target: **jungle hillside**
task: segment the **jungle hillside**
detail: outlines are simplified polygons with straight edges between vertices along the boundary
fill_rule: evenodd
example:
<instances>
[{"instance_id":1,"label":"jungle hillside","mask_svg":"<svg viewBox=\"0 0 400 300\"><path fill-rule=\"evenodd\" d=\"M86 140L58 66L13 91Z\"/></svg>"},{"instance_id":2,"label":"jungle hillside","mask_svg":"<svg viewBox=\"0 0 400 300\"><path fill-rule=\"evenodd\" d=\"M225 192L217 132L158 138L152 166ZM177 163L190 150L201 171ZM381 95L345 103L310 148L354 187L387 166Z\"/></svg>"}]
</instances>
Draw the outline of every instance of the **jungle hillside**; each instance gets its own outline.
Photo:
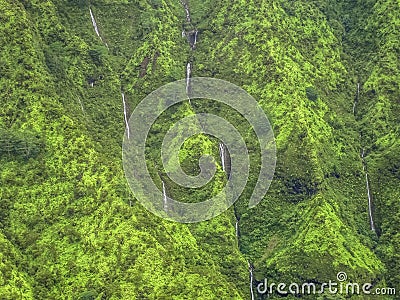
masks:
<instances>
[{"instance_id":1,"label":"jungle hillside","mask_svg":"<svg viewBox=\"0 0 400 300\"><path fill-rule=\"evenodd\" d=\"M79 300L122 299L252 299L400 299L400 0L81 0L0 0L0 299L75 299ZM166 110L153 125L146 143L146 164L155 185L165 194L182 202L195 203L211 197L228 184L227 171L230 159L224 146L214 137L204 134L194 135L182 145L179 158L183 171L193 176L199 173L199 158L206 154L214 158L217 170L212 181L200 189L186 189L173 182L164 171L160 151L166 131L183 117L204 113L216 114L232 123L244 138L250 155L250 173L246 187L236 203L219 216L206 221L188 224L169 221L152 214L135 198L126 181L122 160L122 144L131 113L148 94L166 84L196 77L218 78L235 84L255 98L271 123L276 143L276 169L270 188L259 204L253 208L247 207L260 170L259 144L253 130L237 111L214 101L195 99L177 104ZM298 292L283 294L276 290L260 293L259 288L267 278L270 283L311 283L320 288L324 282L338 281L339 273L347 275L344 283L371 283L371 294L324 293L311 295Z\"/></svg>"}]
</instances>

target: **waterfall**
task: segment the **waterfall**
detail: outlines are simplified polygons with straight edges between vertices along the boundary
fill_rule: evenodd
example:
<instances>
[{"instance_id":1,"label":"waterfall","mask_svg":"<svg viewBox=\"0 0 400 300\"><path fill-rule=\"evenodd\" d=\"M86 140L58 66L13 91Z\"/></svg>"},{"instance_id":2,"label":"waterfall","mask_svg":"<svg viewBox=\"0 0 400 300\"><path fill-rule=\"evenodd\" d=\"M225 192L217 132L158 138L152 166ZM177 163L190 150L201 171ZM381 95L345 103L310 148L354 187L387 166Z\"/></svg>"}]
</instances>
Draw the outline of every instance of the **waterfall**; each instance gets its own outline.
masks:
<instances>
[{"instance_id":1,"label":"waterfall","mask_svg":"<svg viewBox=\"0 0 400 300\"><path fill-rule=\"evenodd\" d=\"M362 159L363 169L365 173L366 185L368 200L368 209L370 222L371 230L375 232L375 227L373 219L372 206L372 195L370 191L369 180L369 178L365 160L365 151L366 150L362 149L361 157Z\"/></svg>"},{"instance_id":2,"label":"waterfall","mask_svg":"<svg viewBox=\"0 0 400 300\"><path fill-rule=\"evenodd\" d=\"M190 14L189 7L187 1L181 0L180 2L182 5L185 11L186 15L186 23L190 24L191 30L186 31L185 27L182 32L182 37L186 37L190 46L192 50L194 50L197 43L198 33L198 31L192 23Z\"/></svg>"},{"instance_id":3,"label":"waterfall","mask_svg":"<svg viewBox=\"0 0 400 300\"><path fill-rule=\"evenodd\" d=\"M186 93L189 94L190 89L190 85L191 69L191 63L189 62L187 63L186 72Z\"/></svg>"},{"instance_id":4,"label":"waterfall","mask_svg":"<svg viewBox=\"0 0 400 300\"><path fill-rule=\"evenodd\" d=\"M219 150L221 162L223 171L226 172L225 163L225 151L224 146L221 142L219 145Z\"/></svg>"},{"instance_id":5,"label":"waterfall","mask_svg":"<svg viewBox=\"0 0 400 300\"><path fill-rule=\"evenodd\" d=\"M239 240L239 221L240 220L236 219L235 227L235 231L237 239Z\"/></svg>"},{"instance_id":6,"label":"waterfall","mask_svg":"<svg viewBox=\"0 0 400 300\"><path fill-rule=\"evenodd\" d=\"M194 38L193 49L197 43L197 39L198 31L196 28L194 35Z\"/></svg>"},{"instance_id":7,"label":"waterfall","mask_svg":"<svg viewBox=\"0 0 400 300\"><path fill-rule=\"evenodd\" d=\"M164 182L165 181L162 181L162 185L163 201L163 207L164 211L167 211L168 209L168 199L166 193L166 188Z\"/></svg>"},{"instance_id":8,"label":"waterfall","mask_svg":"<svg viewBox=\"0 0 400 300\"><path fill-rule=\"evenodd\" d=\"M189 10L188 9L187 5L185 5L186 17L187 22L190 23L191 23L191 19Z\"/></svg>"},{"instance_id":9,"label":"waterfall","mask_svg":"<svg viewBox=\"0 0 400 300\"><path fill-rule=\"evenodd\" d=\"M253 269L254 269L250 262L248 262L249 271L250 277L250 288L251 300L252 300L256 299L254 298L253 283L254 276L253 273Z\"/></svg>"},{"instance_id":10,"label":"waterfall","mask_svg":"<svg viewBox=\"0 0 400 300\"><path fill-rule=\"evenodd\" d=\"M195 45L197 41L198 30L196 29L190 31L186 31L185 27L182 32L182 37L186 37L191 48L191 50L195 50ZM189 98L190 88L190 81L192 70L193 65L192 67L191 59L189 59L189 61L186 66L186 92L188 96L189 100L189 104L191 105L190 96ZM195 27L191 24L191 20L189 8L187 1L183 0L179 0L184 9L186 14L186 22L191 25L192 28Z\"/></svg>"},{"instance_id":11,"label":"waterfall","mask_svg":"<svg viewBox=\"0 0 400 300\"><path fill-rule=\"evenodd\" d=\"M130 137L130 131L128 119L127 112L127 105L125 100L125 96L124 92L121 92L123 104L124 112L124 119L126 127L127 135L128 140Z\"/></svg>"},{"instance_id":12,"label":"waterfall","mask_svg":"<svg viewBox=\"0 0 400 300\"><path fill-rule=\"evenodd\" d=\"M231 166L231 162L229 154L229 152L227 156L226 146L222 143L220 143L219 146L219 151L222 168L224 172L225 172L228 179L229 180L230 180Z\"/></svg>"},{"instance_id":13,"label":"waterfall","mask_svg":"<svg viewBox=\"0 0 400 300\"><path fill-rule=\"evenodd\" d=\"M185 10L186 16L186 21L187 23L191 23L191 20L190 13L188 5L186 1L180 0L182 1L180 1Z\"/></svg>"},{"instance_id":14,"label":"waterfall","mask_svg":"<svg viewBox=\"0 0 400 300\"><path fill-rule=\"evenodd\" d=\"M89 6L89 10L93 26L95 31L97 35L101 40L102 41L103 41L101 36L100 35L96 21L94 17L94 15L90 7Z\"/></svg>"},{"instance_id":15,"label":"waterfall","mask_svg":"<svg viewBox=\"0 0 400 300\"><path fill-rule=\"evenodd\" d=\"M370 189L369 179L366 162L365 159L365 150L366 149L362 148L361 153L361 157L363 169L365 176L366 185L368 201L368 211L371 230L375 232L376 231L373 218L372 205L372 195ZM356 108L356 104L358 103L360 94L360 83L358 83L357 86L357 92L353 106L353 113L355 116ZM362 136L360 132L360 140L362 140Z\"/></svg>"},{"instance_id":16,"label":"waterfall","mask_svg":"<svg viewBox=\"0 0 400 300\"><path fill-rule=\"evenodd\" d=\"M372 214L372 199L369 186L369 181L368 174L366 171L365 175L366 179L366 184L368 196L368 198L369 213L371 229L373 231L375 231L375 227Z\"/></svg>"},{"instance_id":17,"label":"waterfall","mask_svg":"<svg viewBox=\"0 0 400 300\"><path fill-rule=\"evenodd\" d=\"M95 19L94 15L90 7L89 6L89 10L92 23L96 34L100 39L102 43L104 43L107 48L109 48L107 43L103 41L103 40L101 36L98 28L97 23Z\"/></svg>"}]
</instances>

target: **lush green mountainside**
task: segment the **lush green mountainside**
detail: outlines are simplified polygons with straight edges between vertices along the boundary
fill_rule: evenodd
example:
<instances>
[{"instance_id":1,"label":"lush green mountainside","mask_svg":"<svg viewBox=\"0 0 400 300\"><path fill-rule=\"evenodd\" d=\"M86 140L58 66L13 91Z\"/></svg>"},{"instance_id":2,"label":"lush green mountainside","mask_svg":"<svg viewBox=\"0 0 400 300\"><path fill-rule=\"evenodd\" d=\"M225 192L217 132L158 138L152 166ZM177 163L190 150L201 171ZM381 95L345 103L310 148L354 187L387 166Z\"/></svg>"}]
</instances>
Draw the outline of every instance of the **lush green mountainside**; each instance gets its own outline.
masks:
<instances>
[{"instance_id":1,"label":"lush green mountainside","mask_svg":"<svg viewBox=\"0 0 400 300\"><path fill-rule=\"evenodd\" d=\"M336 279L337 272L346 272L352 282L372 282L375 287L393 287L400 291L399 262L399 147L399 84L400 80L399 51L400 4L398 0L363 1L325 0L188 1L191 23L187 19L183 4L174 0L32 1L0 0L0 226L0 299L250 299L248 261L254 268L253 290L265 277L271 282L326 282ZM259 157L252 156L251 176L247 187L235 206L215 219L197 224L183 224L168 222L147 212L131 194L125 181L121 158L121 145L124 132L124 93L128 114L149 93L166 83L185 78L189 61L192 76L216 77L239 85L257 99L272 123L277 145L277 167L274 180L264 200L252 210L246 207L257 179ZM193 202L216 193L226 182L220 169L214 181L201 191L182 189L160 175L159 146L167 129L181 117L200 112L214 112L236 124L251 149L258 147L254 135L231 109L206 101L191 101L177 106L162 116L154 126L147 150L149 168L157 185L164 179L171 196ZM182 150L183 167L190 173L197 173L197 159L202 154L211 154L218 158L218 142L209 136L199 135L189 140ZM198 31L198 42L193 48L181 32ZM393 296L373 296L378 299L397 299ZM235 220L239 225L239 237L235 236ZM342 299L340 295L332 296L323 299ZM96 34L91 13L99 29ZM370 195L366 187L366 171Z\"/></svg>"},{"instance_id":2,"label":"lush green mountainside","mask_svg":"<svg viewBox=\"0 0 400 300\"><path fill-rule=\"evenodd\" d=\"M248 293L244 287L247 281L246 263L237 249L229 213L210 223L210 228L198 229L198 237L184 225L169 223L152 216L135 202L129 207L130 196L124 180L120 157L123 128L119 77L118 70L118 59L104 52L100 64L90 53L104 50L92 37L91 46L81 37L68 30L68 23L53 3L30 2L25 9L22 5L2 2L2 11L10 15L2 34L3 43L2 60L5 64L4 70L2 122L4 135L15 132L29 133L43 143L36 156L2 152L2 225L2 230L9 241L2 239L5 251L6 266L3 275L1 295L8 299L18 299L22 292L25 298L44 299L75 298L90 299L98 297L118 299L147 298L159 299L171 295L185 295L191 298L233 297L242 298ZM220 232L218 237L210 238L208 242L222 238L225 244L217 256L202 243L208 232ZM63 8L79 21L77 15L88 17L88 6L84 11L73 6ZM101 75L105 78L91 89L87 79ZM92 30L90 20L82 27L82 32ZM58 40L55 31L64 33L62 42ZM47 14L53 18L40 18ZM53 51L63 51L62 55Z\"/></svg>"}]
</instances>

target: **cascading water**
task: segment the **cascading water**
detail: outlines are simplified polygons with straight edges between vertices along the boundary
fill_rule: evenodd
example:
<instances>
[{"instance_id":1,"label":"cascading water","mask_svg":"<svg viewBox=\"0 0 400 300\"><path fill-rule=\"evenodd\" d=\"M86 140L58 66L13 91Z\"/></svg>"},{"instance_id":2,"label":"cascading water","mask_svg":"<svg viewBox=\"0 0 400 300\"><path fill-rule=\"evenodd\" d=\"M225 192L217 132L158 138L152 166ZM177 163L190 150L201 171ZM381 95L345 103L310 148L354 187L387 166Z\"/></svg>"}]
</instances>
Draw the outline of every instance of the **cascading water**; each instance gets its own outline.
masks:
<instances>
[{"instance_id":1,"label":"cascading water","mask_svg":"<svg viewBox=\"0 0 400 300\"><path fill-rule=\"evenodd\" d=\"M187 23L191 23L191 19L190 12L187 2L186 2L182 0L180 2L184 8L185 9L186 17L186 21Z\"/></svg>"},{"instance_id":2,"label":"cascading water","mask_svg":"<svg viewBox=\"0 0 400 300\"><path fill-rule=\"evenodd\" d=\"M363 147L361 150L361 157L363 170L365 174L366 187L368 200L368 212L371 230L375 232L376 231L374 222L373 217L372 204L373 206L372 199L372 194L370 188L369 177L367 169L367 167L365 159L365 150ZM361 86L359 82L357 85L357 91L355 99L353 106L353 113L355 116L356 112L356 107L359 101L360 93L360 88ZM360 133L360 139L362 142L362 136Z\"/></svg>"},{"instance_id":3,"label":"cascading water","mask_svg":"<svg viewBox=\"0 0 400 300\"><path fill-rule=\"evenodd\" d=\"M166 189L164 181L162 181L162 185L163 201L163 207L164 211L167 211L168 209L168 198L166 193Z\"/></svg>"},{"instance_id":4,"label":"cascading water","mask_svg":"<svg viewBox=\"0 0 400 300\"><path fill-rule=\"evenodd\" d=\"M194 35L194 48L197 43L197 39L198 31L196 28Z\"/></svg>"},{"instance_id":5,"label":"cascading water","mask_svg":"<svg viewBox=\"0 0 400 300\"><path fill-rule=\"evenodd\" d=\"M254 267L253 266L250 262L248 262L250 282L250 288L251 300L252 300L256 299L254 297L253 282L254 278L253 271Z\"/></svg>"},{"instance_id":6,"label":"cascading water","mask_svg":"<svg viewBox=\"0 0 400 300\"><path fill-rule=\"evenodd\" d=\"M189 31L183 30L182 33L182 37L186 37L188 41L190 47L193 52L195 50L198 38L198 30L192 25L191 21L191 17L189 7L186 1L180 0L186 14L186 22L193 28ZM222 167L223 171L227 174L228 180L230 177L230 165L226 166L228 159L226 153L225 145L222 143L219 144L219 149ZM189 97L190 90L190 77L191 79L193 65L192 64L192 57L186 66L186 92ZM248 263L250 278L250 288L251 300L255 299L253 287L254 276L253 273L254 268L249 261ZM239 228L239 222L240 218L237 214L236 210L234 207L235 220L235 232L237 239L239 248L239 239L240 235ZM167 199L164 182L162 182L163 190L164 211L167 209ZM191 103L189 98L189 105Z\"/></svg>"},{"instance_id":7,"label":"cascading water","mask_svg":"<svg viewBox=\"0 0 400 300\"><path fill-rule=\"evenodd\" d=\"M372 197L370 189L368 172L367 169L365 159L365 151L366 150L362 149L361 156L363 167L363 169L365 173L366 186L368 199L368 208L370 223L371 230L375 232L375 227L373 219L372 206Z\"/></svg>"},{"instance_id":8,"label":"cascading water","mask_svg":"<svg viewBox=\"0 0 400 300\"><path fill-rule=\"evenodd\" d=\"M223 144L221 142L219 145L219 149L220 157L222 168L223 171L226 172L225 163L225 149Z\"/></svg>"},{"instance_id":9,"label":"cascading water","mask_svg":"<svg viewBox=\"0 0 400 300\"><path fill-rule=\"evenodd\" d=\"M101 36L98 28L97 23L96 21L93 13L91 7L89 7L89 10L92 23L96 34L100 39L103 44L108 48L108 44L105 42L103 40Z\"/></svg>"},{"instance_id":10,"label":"cascading water","mask_svg":"<svg viewBox=\"0 0 400 300\"><path fill-rule=\"evenodd\" d=\"M127 109L127 105L124 92L121 92L123 105L124 113L124 119L126 127L127 137L129 140L130 136L130 131L128 119Z\"/></svg>"},{"instance_id":11,"label":"cascading water","mask_svg":"<svg viewBox=\"0 0 400 300\"><path fill-rule=\"evenodd\" d=\"M231 159L225 145L222 143L220 143L219 146L219 150L221 165L224 172L225 172L228 179L229 180L230 180L231 172Z\"/></svg>"},{"instance_id":12,"label":"cascading water","mask_svg":"<svg viewBox=\"0 0 400 300\"><path fill-rule=\"evenodd\" d=\"M121 91L122 100L123 104L124 115L124 119L128 140L130 137L130 131L128 113L128 108L125 96L125 92ZM93 26L96 34L105 45L108 49L109 48L107 43L103 40L101 36L98 28L97 23L92 10L90 6L89 9L90 15L92 22ZM90 80L90 86L94 88L94 80ZM82 111L84 110L81 101L79 100L81 104Z\"/></svg>"},{"instance_id":13,"label":"cascading water","mask_svg":"<svg viewBox=\"0 0 400 300\"><path fill-rule=\"evenodd\" d=\"M238 240L239 240L239 219L236 219L235 226L235 233Z\"/></svg>"},{"instance_id":14,"label":"cascading water","mask_svg":"<svg viewBox=\"0 0 400 300\"><path fill-rule=\"evenodd\" d=\"M186 92L189 96L190 89L190 85L191 71L191 63L189 62L187 63L186 72Z\"/></svg>"},{"instance_id":15,"label":"cascading water","mask_svg":"<svg viewBox=\"0 0 400 300\"><path fill-rule=\"evenodd\" d=\"M188 31L187 32L184 28L182 32L182 37L186 37L191 48L191 50L195 50L195 45L197 41L198 30L196 29ZM190 77L191 79L193 65L192 64L192 58L190 58L189 61L186 66L186 92L189 96L190 90ZM191 22L191 17L189 7L187 2L183 0L180 1L185 11L186 15L186 22L189 26L193 28L194 27L192 23ZM190 99L189 97L189 103L190 104L191 104Z\"/></svg>"},{"instance_id":16,"label":"cascading water","mask_svg":"<svg viewBox=\"0 0 400 300\"><path fill-rule=\"evenodd\" d=\"M102 40L102 39L99 32L96 21L94 17L94 15L90 7L89 6L89 10L93 26L96 33L98 37Z\"/></svg>"}]
</instances>

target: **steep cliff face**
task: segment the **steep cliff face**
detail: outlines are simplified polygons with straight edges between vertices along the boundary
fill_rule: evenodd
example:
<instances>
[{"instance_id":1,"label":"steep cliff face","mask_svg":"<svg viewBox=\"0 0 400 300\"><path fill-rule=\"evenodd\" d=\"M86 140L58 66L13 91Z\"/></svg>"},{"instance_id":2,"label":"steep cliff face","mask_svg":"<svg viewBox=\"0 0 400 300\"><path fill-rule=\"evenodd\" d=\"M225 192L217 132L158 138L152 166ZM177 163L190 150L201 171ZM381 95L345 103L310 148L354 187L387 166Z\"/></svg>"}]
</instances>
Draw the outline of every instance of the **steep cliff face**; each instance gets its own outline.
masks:
<instances>
[{"instance_id":1,"label":"steep cliff face","mask_svg":"<svg viewBox=\"0 0 400 300\"><path fill-rule=\"evenodd\" d=\"M124 0L84 1L18 1L0 0L0 175L0 244L2 260L0 267L0 295L12 299L250 299L249 277L256 297L255 285L266 277L273 282L326 282L336 279L337 272L345 272L352 282L371 282L377 287L390 286L400 290L399 265L399 162L399 33L400 8L397 0L367 1L283 1L220 1ZM251 175L246 189L235 206L215 219L197 224L171 223L150 214L132 196L124 179L121 158L121 143L129 114L146 95L166 83L179 80L197 76L217 77L239 85L256 98L272 123L277 145L277 167L274 180L264 200L252 210L247 208L259 168L259 155L251 156ZM214 181L199 191L182 189L163 175L159 150L166 130L183 116L204 112L216 113L235 124L251 149L257 149L256 137L236 111L213 102L195 100L174 107L154 124L147 148L148 167L157 185L172 197L194 203L214 194L226 183L222 163ZM183 169L193 175L198 173L198 158L205 153L211 155L220 163L220 142L208 135L197 135L183 145L181 157Z\"/></svg>"}]
</instances>

